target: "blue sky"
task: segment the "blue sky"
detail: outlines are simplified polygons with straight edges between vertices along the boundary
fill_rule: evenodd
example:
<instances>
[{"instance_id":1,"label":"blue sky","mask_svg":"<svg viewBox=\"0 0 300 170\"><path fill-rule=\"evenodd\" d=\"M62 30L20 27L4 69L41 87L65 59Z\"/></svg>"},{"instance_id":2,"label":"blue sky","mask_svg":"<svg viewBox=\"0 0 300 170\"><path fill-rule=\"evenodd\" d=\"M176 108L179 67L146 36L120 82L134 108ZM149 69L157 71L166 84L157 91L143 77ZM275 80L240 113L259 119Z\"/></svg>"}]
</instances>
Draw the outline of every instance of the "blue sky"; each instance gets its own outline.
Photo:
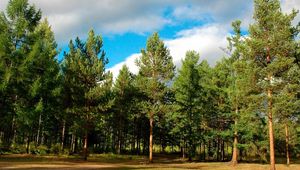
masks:
<instances>
[{"instance_id":1,"label":"blue sky","mask_svg":"<svg viewBox=\"0 0 300 170\"><path fill-rule=\"evenodd\" d=\"M120 34L112 36L111 35L107 36L104 35L104 49L105 49L110 62L109 61L108 67L111 67L123 61L125 56L126 57L127 57L134 53L136 53L140 51L140 49L144 48L146 43L147 39L153 32L146 32L142 34L138 34L129 32L129 33ZM186 21L179 24L173 25L167 25L160 29L155 30L153 31L158 31L160 35L163 39L175 39L176 37L176 33L182 30L186 29L190 29L205 24L205 22L193 21Z\"/></svg>"},{"instance_id":2,"label":"blue sky","mask_svg":"<svg viewBox=\"0 0 300 170\"><path fill-rule=\"evenodd\" d=\"M88 31L93 28L97 34L102 35L104 40L104 49L110 62L106 68L116 76L123 64L128 65L131 71L135 73L138 71L134 63L135 59L139 57L140 50L145 47L146 41L148 36L157 31L169 49L173 58L174 63L179 66L187 50L194 50L200 53L201 59L206 59L211 64L213 64L225 55L219 47L227 47L226 37L230 35L231 29L231 22L237 19L242 20L242 27L246 31L248 26L252 21L253 4L252 0L151 0L50 0L29 0L29 2L42 10L44 18L47 18L54 32L59 48L63 51L67 51L67 47L69 40L78 36L85 40ZM300 9L300 0L281 0L283 12L289 12L293 8ZM0 0L0 10L4 10L8 0ZM300 20L299 14L295 22Z\"/></svg>"}]
</instances>

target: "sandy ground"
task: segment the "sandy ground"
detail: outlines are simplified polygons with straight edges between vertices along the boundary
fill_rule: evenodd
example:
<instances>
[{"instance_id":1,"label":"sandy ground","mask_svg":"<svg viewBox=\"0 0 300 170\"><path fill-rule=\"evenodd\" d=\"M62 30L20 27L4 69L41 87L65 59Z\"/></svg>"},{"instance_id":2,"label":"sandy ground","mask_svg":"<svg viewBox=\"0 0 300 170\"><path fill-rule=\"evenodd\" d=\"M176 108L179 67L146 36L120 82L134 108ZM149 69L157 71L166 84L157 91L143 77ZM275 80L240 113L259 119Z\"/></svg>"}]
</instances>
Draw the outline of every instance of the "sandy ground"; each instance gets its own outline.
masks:
<instances>
[{"instance_id":1,"label":"sandy ground","mask_svg":"<svg viewBox=\"0 0 300 170\"><path fill-rule=\"evenodd\" d=\"M137 164L115 163L107 163L85 162L72 163L68 162L0 162L0 169L6 170L4 169L29 170L58 170L60 169L65 170L69 170L73 169L78 170L88 170L105 169L109 170L110 169L125 169L123 170L130 169L193 169L216 170L228 170L232 169L241 170L269 170L269 165L251 164L241 164L236 167L232 167L227 163L194 163L172 164L157 164L155 163L150 165L148 164L143 164L141 165ZM300 170L300 165L292 165L288 167L284 165L277 165L277 170Z\"/></svg>"},{"instance_id":2,"label":"sandy ground","mask_svg":"<svg viewBox=\"0 0 300 170\"><path fill-rule=\"evenodd\" d=\"M192 169L215 170L269 170L269 164L249 164L243 163L233 168L228 162L216 162L218 163L210 162L212 163L196 162L188 163L176 160L161 159L152 164L148 164L144 159L124 160L115 159L113 160L107 160L99 158L88 161L84 161L76 159L49 157L18 157L10 156L8 157L0 157L0 169L7 170L73 170L89 170L104 169L108 170L115 169L121 169L125 170L134 169L144 169L149 170L153 169L182 170ZM288 167L282 164L276 165L277 170L300 170L300 164L293 164Z\"/></svg>"}]
</instances>

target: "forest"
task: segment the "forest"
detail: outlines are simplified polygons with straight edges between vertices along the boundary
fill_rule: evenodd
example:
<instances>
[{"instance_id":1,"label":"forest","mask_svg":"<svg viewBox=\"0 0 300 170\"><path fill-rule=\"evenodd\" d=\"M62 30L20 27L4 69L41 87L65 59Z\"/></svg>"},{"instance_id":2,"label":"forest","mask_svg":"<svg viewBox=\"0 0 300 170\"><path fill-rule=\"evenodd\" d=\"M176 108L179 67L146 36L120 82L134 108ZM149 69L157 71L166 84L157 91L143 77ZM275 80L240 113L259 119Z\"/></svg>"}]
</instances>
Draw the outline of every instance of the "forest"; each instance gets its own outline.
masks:
<instances>
[{"instance_id":1,"label":"forest","mask_svg":"<svg viewBox=\"0 0 300 170\"><path fill-rule=\"evenodd\" d=\"M173 154L189 161L226 161L235 166L239 162L250 162L269 163L272 170L279 159L288 165L300 157L300 46L299 36L300 24L294 24L298 11L294 10L287 14L282 12L280 0L254 0L253 20L245 34L241 29L241 21L232 21L232 32L228 38L228 43L221 60L212 66L195 51L187 51L179 67L175 67L170 52L156 31L148 39L136 63L139 69L138 74L130 73L128 66L124 65L115 80L107 68L109 58L103 48L103 38L92 30L88 31L86 39L75 38L69 41L69 50L64 52L63 59L58 61L59 52L55 38L47 19L43 19L42 11L26 0L10 0L5 10L0 13L0 154L34 154L39 155L54 154L79 155L86 161L90 154L110 153L128 155L147 155L150 163L157 154Z\"/></svg>"}]
</instances>

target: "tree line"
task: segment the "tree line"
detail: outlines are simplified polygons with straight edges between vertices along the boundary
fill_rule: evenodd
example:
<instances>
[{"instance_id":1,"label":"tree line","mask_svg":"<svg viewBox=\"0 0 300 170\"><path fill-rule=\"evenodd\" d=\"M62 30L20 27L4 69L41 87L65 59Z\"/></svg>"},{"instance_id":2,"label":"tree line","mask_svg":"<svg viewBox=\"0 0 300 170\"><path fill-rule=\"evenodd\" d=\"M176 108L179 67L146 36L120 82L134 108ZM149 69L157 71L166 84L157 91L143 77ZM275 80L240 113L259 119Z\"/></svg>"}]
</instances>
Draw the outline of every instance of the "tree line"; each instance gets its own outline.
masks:
<instances>
[{"instance_id":1,"label":"tree line","mask_svg":"<svg viewBox=\"0 0 300 170\"><path fill-rule=\"evenodd\" d=\"M149 154L149 161L153 162L153 153L179 153L190 160L202 160L231 161L234 166L239 161L253 161L270 162L271 169L275 169L275 156L286 157L286 163L290 164L290 158L299 156L300 128L299 124L300 70L299 25L292 24L298 12L294 10L289 14L282 13L279 0L254 0L253 22L245 34L241 29L241 21L232 22L232 33L228 38L228 46L224 51L224 57L212 67L206 60L200 60L200 54L194 51L188 51L179 68L175 68L170 52L156 32L147 39L146 48L141 50L141 56L135 61L140 71L136 75L131 73L125 64L114 81L111 72L106 70L108 59L103 48L103 38L90 30L85 41L77 37L69 42L69 51L64 53L63 61L57 61L58 51L53 32L47 20L42 20L42 12L26 0L10 0L5 10L0 15L0 153L31 153L35 154L58 153L81 154L85 160L90 153Z\"/></svg>"}]
</instances>

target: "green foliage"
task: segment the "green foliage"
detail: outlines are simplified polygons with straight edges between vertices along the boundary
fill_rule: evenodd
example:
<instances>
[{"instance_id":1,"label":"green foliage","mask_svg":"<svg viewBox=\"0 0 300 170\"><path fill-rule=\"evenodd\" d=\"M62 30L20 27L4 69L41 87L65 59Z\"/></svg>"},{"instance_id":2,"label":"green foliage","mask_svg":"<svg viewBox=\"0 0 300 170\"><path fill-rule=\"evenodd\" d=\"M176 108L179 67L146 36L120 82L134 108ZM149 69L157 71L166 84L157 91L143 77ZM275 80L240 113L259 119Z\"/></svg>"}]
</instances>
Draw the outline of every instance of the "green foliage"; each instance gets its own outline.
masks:
<instances>
[{"instance_id":1,"label":"green foliage","mask_svg":"<svg viewBox=\"0 0 300 170\"><path fill-rule=\"evenodd\" d=\"M57 144L53 144L50 149L50 153L58 155L56 154L59 154L61 151L61 147L59 143L55 143Z\"/></svg>"},{"instance_id":2,"label":"green foliage","mask_svg":"<svg viewBox=\"0 0 300 170\"><path fill-rule=\"evenodd\" d=\"M25 154L26 152L26 146L25 145L15 144L17 145L13 145L11 149L11 152L15 154Z\"/></svg>"},{"instance_id":3,"label":"green foliage","mask_svg":"<svg viewBox=\"0 0 300 170\"><path fill-rule=\"evenodd\" d=\"M47 146L43 145L36 146L32 143L30 146L31 149L30 150L31 154L40 155L45 155L49 153L49 150Z\"/></svg>"},{"instance_id":4,"label":"green foliage","mask_svg":"<svg viewBox=\"0 0 300 170\"><path fill-rule=\"evenodd\" d=\"M186 57L182 62L182 68L178 71L179 75L175 78L173 86L175 92L176 106L176 110L173 117L174 121L176 124L173 129L173 133L179 133L183 141L187 141L188 145L188 150L190 159L195 156L195 149L196 141L198 141L201 134L200 126L201 118L202 104L201 91L202 90L199 83L200 77L197 67L198 67L199 56L200 55L193 51L191 51L186 53Z\"/></svg>"},{"instance_id":5,"label":"green foliage","mask_svg":"<svg viewBox=\"0 0 300 170\"><path fill-rule=\"evenodd\" d=\"M148 38L145 51L144 49L141 50L142 56L135 62L139 68L138 78L138 86L141 91L144 95L146 99L142 102L143 112L148 113L150 126L150 139L149 146L150 150L149 155L150 161L152 161L152 150L153 146L152 142L153 126L153 122L163 122L156 119L162 120L163 116L166 112L166 104L164 98L168 90L167 85L170 82L174 75L174 70L175 68L172 61L172 57L170 56L170 52L159 37L158 33L154 33L153 35Z\"/></svg>"},{"instance_id":6,"label":"green foliage","mask_svg":"<svg viewBox=\"0 0 300 170\"><path fill-rule=\"evenodd\" d=\"M141 55L136 62L140 72L136 75L132 74L127 66L123 66L116 80L113 82L112 74L106 70L108 59L103 49L103 38L90 30L85 42L78 38L69 42L69 51L65 53L62 63L57 60L58 53L54 35L47 20L41 20L43 14L26 0L10 0L5 12L0 12L0 153L28 153L41 155L48 154L78 154L84 145L95 152L147 154L148 150L152 145L149 140L149 130L153 133L155 151L165 152L186 152L191 160L195 159L224 161L230 159L233 148L232 139L237 136L241 159L267 161L268 149L268 118L273 117L274 127L276 155L284 155L288 146L293 157L299 155L300 130L299 126L300 114L300 69L299 26L293 26L292 23L297 13L294 9L291 14L282 13L279 0L254 0L254 23L250 24L248 36L242 36L241 21L232 22L233 32L228 39L228 57L224 57L212 66L205 60L199 61L199 53L189 50L175 76L175 68L170 52L156 32L147 39L146 48L141 50ZM103 155L103 159L123 159L122 155ZM282 129L289 128L288 134Z\"/></svg>"}]
</instances>

